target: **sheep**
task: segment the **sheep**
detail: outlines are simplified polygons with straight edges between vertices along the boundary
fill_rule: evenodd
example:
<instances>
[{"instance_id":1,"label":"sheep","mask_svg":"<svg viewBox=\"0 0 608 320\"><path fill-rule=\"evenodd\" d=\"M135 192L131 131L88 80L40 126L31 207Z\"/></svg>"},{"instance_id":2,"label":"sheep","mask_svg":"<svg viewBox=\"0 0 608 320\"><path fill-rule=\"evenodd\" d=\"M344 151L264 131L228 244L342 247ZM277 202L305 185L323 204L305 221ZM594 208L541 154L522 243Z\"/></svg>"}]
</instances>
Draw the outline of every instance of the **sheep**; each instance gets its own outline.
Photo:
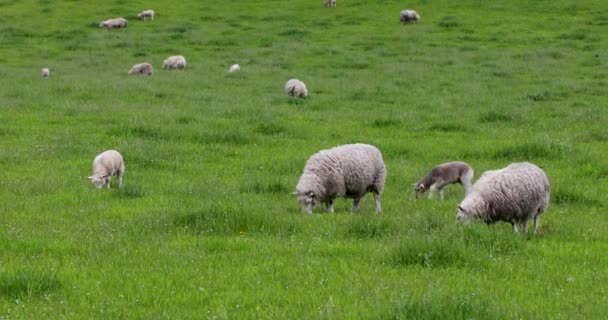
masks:
<instances>
[{"instance_id":1,"label":"sheep","mask_svg":"<svg viewBox=\"0 0 608 320\"><path fill-rule=\"evenodd\" d=\"M420 21L420 17L418 13L416 11L412 10L404 10L400 12L400 22L405 24L406 23L419 23Z\"/></svg>"},{"instance_id":2,"label":"sheep","mask_svg":"<svg viewBox=\"0 0 608 320\"><path fill-rule=\"evenodd\" d=\"M334 213L334 199L338 197L353 198L352 212L357 210L361 199L367 192L373 192L375 199L375 209L377 213L381 213L381 195L383 191L386 175L386 169L381 152L376 147L366 144L351 144L334 147L328 150L322 150L312 155L306 163L305 167L293 194L297 196L303 211L310 214L318 203L324 202L328 213Z\"/></svg>"},{"instance_id":3,"label":"sheep","mask_svg":"<svg viewBox=\"0 0 608 320\"><path fill-rule=\"evenodd\" d=\"M336 0L325 0L325 6L328 7L336 7Z\"/></svg>"},{"instance_id":4,"label":"sheep","mask_svg":"<svg viewBox=\"0 0 608 320\"><path fill-rule=\"evenodd\" d=\"M142 63L141 63L133 65L132 67L128 73L130 75L146 75L150 76L153 72L153 68L151 64L146 62Z\"/></svg>"},{"instance_id":5,"label":"sheep","mask_svg":"<svg viewBox=\"0 0 608 320\"><path fill-rule=\"evenodd\" d=\"M141 12L138 14L138 18L142 18L145 21L148 19L146 18L150 18L150 20L154 20L154 16L155 14L154 10L148 9L150 10L145 10Z\"/></svg>"},{"instance_id":6,"label":"sheep","mask_svg":"<svg viewBox=\"0 0 608 320\"><path fill-rule=\"evenodd\" d=\"M48 78L50 76L50 72L49 68L43 68L42 67L41 72L43 78Z\"/></svg>"},{"instance_id":7,"label":"sheep","mask_svg":"<svg viewBox=\"0 0 608 320\"><path fill-rule=\"evenodd\" d=\"M122 188L122 179L125 171L125 167L123 159L120 153L114 150L107 150L95 157L93 164L93 175L88 177L97 189L104 187L108 189L110 188L110 181L112 176L116 175L118 179L118 186Z\"/></svg>"},{"instance_id":8,"label":"sheep","mask_svg":"<svg viewBox=\"0 0 608 320\"><path fill-rule=\"evenodd\" d=\"M513 163L503 169L486 171L473 186L472 190L458 206L457 215L457 220L462 223L466 223L475 218L479 218L489 224L499 221L511 222L514 232L518 232L517 224L521 224L523 232L527 234L528 221L534 218L534 231L536 235L539 224L539 217L547 208L550 196L550 187L548 179L544 171L532 163L526 162Z\"/></svg>"},{"instance_id":9,"label":"sheep","mask_svg":"<svg viewBox=\"0 0 608 320\"><path fill-rule=\"evenodd\" d=\"M110 19L103 21L99 24L99 27L104 27L107 29L122 28L126 28L128 24L127 20L121 17L121 18Z\"/></svg>"},{"instance_id":10,"label":"sheep","mask_svg":"<svg viewBox=\"0 0 608 320\"><path fill-rule=\"evenodd\" d=\"M448 162L433 167L429 174L423 177L414 185L415 193L417 199L428 190L430 190L429 199L433 197L434 193L438 190L440 194L440 199L443 200L444 198L443 188L448 184L459 183L464 186L465 196L470 193L471 186L471 182L473 178L474 172L473 168L466 163L457 161L453 162Z\"/></svg>"},{"instance_id":11,"label":"sheep","mask_svg":"<svg viewBox=\"0 0 608 320\"><path fill-rule=\"evenodd\" d=\"M292 79L288 80L285 86L285 90L287 95L293 97L307 97L308 95L308 91L306 87L305 83L297 79Z\"/></svg>"},{"instance_id":12,"label":"sheep","mask_svg":"<svg viewBox=\"0 0 608 320\"><path fill-rule=\"evenodd\" d=\"M240 66L237 64L235 64L231 66L229 70L229 72L235 72L240 70Z\"/></svg>"},{"instance_id":13,"label":"sheep","mask_svg":"<svg viewBox=\"0 0 608 320\"><path fill-rule=\"evenodd\" d=\"M164 60L162 67L164 69L184 69L186 65L186 58L180 55L175 55L177 56L171 56Z\"/></svg>"}]
</instances>

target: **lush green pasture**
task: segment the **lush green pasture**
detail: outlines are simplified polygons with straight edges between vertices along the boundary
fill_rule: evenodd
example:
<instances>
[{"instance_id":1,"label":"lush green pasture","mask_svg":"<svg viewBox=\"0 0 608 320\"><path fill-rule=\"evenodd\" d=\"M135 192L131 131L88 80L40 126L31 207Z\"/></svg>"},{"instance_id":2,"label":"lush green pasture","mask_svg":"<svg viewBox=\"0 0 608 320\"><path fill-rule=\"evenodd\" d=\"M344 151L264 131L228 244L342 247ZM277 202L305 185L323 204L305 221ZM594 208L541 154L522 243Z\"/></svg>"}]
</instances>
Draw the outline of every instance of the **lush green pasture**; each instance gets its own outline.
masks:
<instances>
[{"instance_id":1,"label":"lush green pasture","mask_svg":"<svg viewBox=\"0 0 608 320\"><path fill-rule=\"evenodd\" d=\"M196 318L307 319L507 319L604 318L608 311L608 222L606 218L608 183L608 1L444 1L340 0L336 9L324 8L322 0L198 1L98 1L0 0L0 318L56 319L61 318L191 319ZM412 184L435 164L462 159L473 166L477 174L526 159L544 168L552 184L552 199L537 236L513 235L510 224L456 226L455 213L463 192L457 185L447 189L445 201L422 199L415 202ZM388 169L382 215L374 215L372 196L364 198L360 212L350 213L350 201L337 200L335 214L302 214L292 193L307 158L318 150L353 142L372 143L382 150ZM118 149L126 160L123 189L96 190L88 180L94 156L107 149ZM293 76L306 82L311 95L306 99L288 99L284 93L284 83ZM177 53L187 57L187 70L171 72L160 69L163 59ZM97 26L100 21L120 15L130 20L127 30L104 30ZM152 77L131 77L126 74L134 63L151 62L156 69ZM422 17L420 25L399 25L399 10L416 9ZM135 19L138 11L155 8L156 20L144 23ZM230 75L227 70L232 63L240 63L243 71ZM51 77L43 80L39 68L50 67Z\"/></svg>"}]
</instances>

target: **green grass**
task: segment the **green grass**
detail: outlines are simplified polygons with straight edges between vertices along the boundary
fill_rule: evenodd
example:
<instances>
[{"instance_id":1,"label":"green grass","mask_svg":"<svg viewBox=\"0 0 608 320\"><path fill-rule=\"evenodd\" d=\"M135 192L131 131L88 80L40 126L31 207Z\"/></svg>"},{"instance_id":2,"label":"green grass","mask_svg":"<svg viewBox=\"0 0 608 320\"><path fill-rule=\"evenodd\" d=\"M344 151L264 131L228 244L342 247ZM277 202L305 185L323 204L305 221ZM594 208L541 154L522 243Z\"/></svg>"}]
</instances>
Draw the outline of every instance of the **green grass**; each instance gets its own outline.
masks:
<instances>
[{"instance_id":1,"label":"green grass","mask_svg":"<svg viewBox=\"0 0 608 320\"><path fill-rule=\"evenodd\" d=\"M0 0L0 214L0 317L31 319L81 318L360 319L603 319L608 311L606 294L608 225L605 215L608 190L607 93L608 3L601 1L416 1L406 4L422 16L420 24L400 25L397 12L406 8L400 1L343 1L334 9L326 9L321 1L155 1L156 20L144 23L135 19L137 13L150 5L139 1L94 2L33 0ZM535 236L514 235L507 223L455 225L456 207L464 194L458 186L448 186L445 201L414 198L412 184L436 164L453 160L468 161L478 175L516 161L532 161L545 170L552 185L551 203ZM383 153L388 169L382 215L375 215L372 196L363 199L359 213L350 213L351 200L337 199L334 214L303 215L292 192L308 157L319 150L354 142L375 144ZM119 149L127 163L123 189L96 190L88 180L94 156L107 149ZM306 100L286 97L283 84L292 77L306 81L310 95ZM184 71L162 71L162 60L173 54L183 54L189 63ZM98 27L99 21L120 16L130 19L128 29L107 31ZM155 67L152 77L128 77L132 64L147 61ZM226 72L234 62L242 65L239 73ZM50 79L40 77L41 67L50 67Z\"/></svg>"}]
</instances>

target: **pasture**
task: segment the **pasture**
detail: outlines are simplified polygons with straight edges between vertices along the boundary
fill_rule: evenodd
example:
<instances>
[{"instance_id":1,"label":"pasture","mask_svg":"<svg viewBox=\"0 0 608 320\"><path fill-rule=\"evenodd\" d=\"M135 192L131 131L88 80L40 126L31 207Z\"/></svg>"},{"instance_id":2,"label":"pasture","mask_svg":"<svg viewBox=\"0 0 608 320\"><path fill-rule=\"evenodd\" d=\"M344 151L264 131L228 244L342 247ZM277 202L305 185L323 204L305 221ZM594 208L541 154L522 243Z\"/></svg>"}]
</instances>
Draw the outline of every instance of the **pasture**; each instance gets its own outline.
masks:
<instances>
[{"instance_id":1,"label":"pasture","mask_svg":"<svg viewBox=\"0 0 608 320\"><path fill-rule=\"evenodd\" d=\"M184 319L532 319L604 318L608 311L608 222L606 218L608 183L608 55L608 2L599 0L479 1L447 1L339 0L335 9L323 7L323 0L195 1L93 1L0 0L0 318L45 319L69 318ZM447 187L445 200L414 199L413 183L436 164L453 160L465 161L475 168L475 179L485 170L500 168L517 161L531 161L544 169L552 185L551 201L538 235L513 234L509 223L457 225L455 215L463 194L458 186ZM359 212L350 213L351 200L337 199L334 215L318 209L311 216L302 213L292 193L308 157L319 150L354 142L370 143L382 150L388 173L380 216L374 213L371 193L364 198ZM126 167L123 189L96 190L88 180L94 156L110 148L122 152ZM286 80L297 77L308 84L309 98L288 98L283 90ZM189 62L183 71L161 70L162 60L179 53ZM130 22L124 31L98 28L99 21L122 16ZM155 68L153 76L127 76L132 64L149 61ZM400 25L399 10L414 9L422 16L420 24ZM137 12L150 8L156 11L155 21L137 21ZM242 71L228 74L227 69L238 62ZM50 78L39 75L42 67L50 67Z\"/></svg>"}]
</instances>

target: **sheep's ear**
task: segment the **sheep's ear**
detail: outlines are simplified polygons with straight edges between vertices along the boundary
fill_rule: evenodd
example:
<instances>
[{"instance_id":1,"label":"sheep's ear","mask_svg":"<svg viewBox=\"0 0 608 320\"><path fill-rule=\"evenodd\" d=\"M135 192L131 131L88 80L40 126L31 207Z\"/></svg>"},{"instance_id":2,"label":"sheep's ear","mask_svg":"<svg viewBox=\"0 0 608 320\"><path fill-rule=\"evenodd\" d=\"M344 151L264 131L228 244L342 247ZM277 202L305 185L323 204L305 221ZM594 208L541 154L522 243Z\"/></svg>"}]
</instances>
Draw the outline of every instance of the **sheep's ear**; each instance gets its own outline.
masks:
<instances>
[{"instance_id":1,"label":"sheep's ear","mask_svg":"<svg viewBox=\"0 0 608 320\"><path fill-rule=\"evenodd\" d=\"M458 206L458 209L464 213L467 213L467 211L460 206Z\"/></svg>"},{"instance_id":2,"label":"sheep's ear","mask_svg":"<svg viewBox=\"0 0 608 320\"><path fill-rule=\"evenodd\" d=\"M298 192L296 191L289 193L292 195L298 195Z\"/></svg>"}]
</instances>

